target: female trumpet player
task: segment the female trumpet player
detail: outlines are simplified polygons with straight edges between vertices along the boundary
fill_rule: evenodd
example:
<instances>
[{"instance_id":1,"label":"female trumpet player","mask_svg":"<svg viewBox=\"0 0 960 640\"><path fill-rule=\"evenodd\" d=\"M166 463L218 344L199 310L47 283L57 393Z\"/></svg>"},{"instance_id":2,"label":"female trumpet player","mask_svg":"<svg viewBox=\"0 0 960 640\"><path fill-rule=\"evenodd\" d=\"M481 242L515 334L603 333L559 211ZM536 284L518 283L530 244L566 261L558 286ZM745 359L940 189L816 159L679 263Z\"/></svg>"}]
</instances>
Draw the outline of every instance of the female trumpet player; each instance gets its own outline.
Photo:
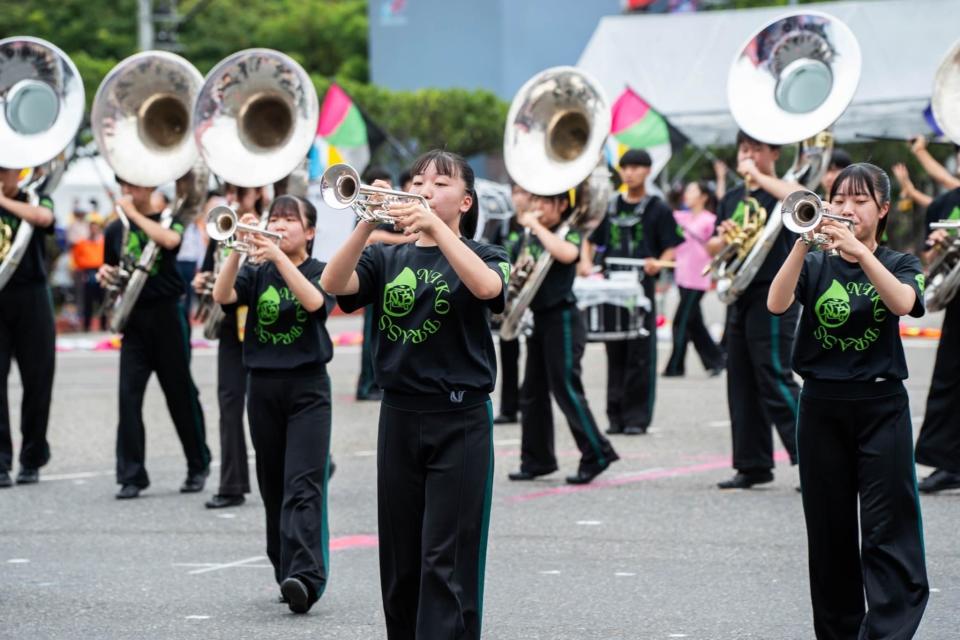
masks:
<instances>
[{"instance_id":1,"label":"female trumpet player","mask_svg":"<svg viewBox=\"0 0 960 640\"><path fill-rule=\"evenodd\" d=\"M924 278L917 258L878 245L890 207L890 182L885 172L874 165L859 162L839 173L829 194L832 211L855 222L852 231L842 222L825 219L818 230L829 239L824 248L840 251L836 257L821 251L810 252L803 238L797 241L768 289L767 306L771 313L783 314L797 301L803 304L793 357L793 368L804 380L799 407L797 437L803 503L808 535L809 568L815 630L817 638L862 638L911 639L921 620L928 596L920 510L917 496L908 398L903 382L908 373L899 330L900 315L922 316Z\"/></svg>"},{"instance_id":2,"label":"female trumpet player","mask_svg":"<svg viewBox=\"0 0 960 640\"><path fill-rule=\"evenodd\" d=\"M366 244L375 224L360 224L327 265L321 280L324 290L337 294L341 308L349 312L373 303L376 334L374 350L376 382L384 391L380 414L378 452L378 508L381 584L388 638L480 638L484 571L492 486L492 408L488 394L495 388L496 360L487 313L503 311L510 265L503 249L470 240L479 212L473 170L460 155L437 150L422 155L414 164L412 191L426 199L429 209L413 199L389 204L389 214L405 234L420 234L415 244Z\"/></svg>"},{"instance_id":3,"label":"female trumpet player","mask_svg":"<svg viewBox=\"0 0 960 640\"><path fill-rule=\"evenodd\" d=\"M20 169L0 167L0 231L6 228L12 232L8 242L12 242L21 223L33 224L35 229L21 262L0 292L0 488L12 487L12 481L9 474L13 461L13 449L10 430L7 383L12 358L16 358L23 386L21 421L22 442L19 458L18 484L36 483L39 479L39 469L49 461L50 452L46 437L55 366L55 330L45 265L44 236L54 231L53 201L44 195L37 206L27 204L27 196L18 186Z\"/></svg>"},{"instance_id":4,"label":"female trumpet player","mask_svg":"<svg viewBox=\"0 0 960 640\"><path fill-rule=\"evenodd\" d=\"M240 252L234 251L226 259L214 285L213 300L222 305L248 305L242 355L247 374L248 421L256 455L257 478L266 513L267 551L284 599L293 613L306 613L322 595L328 579L328 534L326 505L331 424L330 381L325 368L332 356L332 345L325 323L332 300L319 285L324 264L308 256L308 243L315 236L316 210L308 201L287 194L274 200L269 207L268 230L283 235L279 244L261 234L249 234L245 240L252 245L250 260L258 266L240 271ZM258 224L256 216L248 214L244 224Z\"/></svg>"}]
</instances>

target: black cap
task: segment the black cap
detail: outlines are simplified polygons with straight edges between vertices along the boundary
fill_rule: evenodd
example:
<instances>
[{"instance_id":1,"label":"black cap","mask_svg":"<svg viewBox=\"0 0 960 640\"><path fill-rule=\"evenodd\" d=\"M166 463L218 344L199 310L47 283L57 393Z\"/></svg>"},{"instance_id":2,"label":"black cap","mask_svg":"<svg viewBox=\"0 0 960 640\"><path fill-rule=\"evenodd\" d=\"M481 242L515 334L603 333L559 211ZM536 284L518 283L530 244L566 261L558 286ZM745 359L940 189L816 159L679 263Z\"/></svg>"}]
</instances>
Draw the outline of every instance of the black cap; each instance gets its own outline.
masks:
<instances>
[{"instance_id":1,"label":"black cap","mask_svg":"<svg viewBox=\"0 0 960 640\"><path fill-rule=\"evenodd\" d=\"M652 167L652 159L650 155L646 150L640 149L630 149L624 153L619 162L619 166L623 168L627 166L635 166Z\"/></svg>"}]
</instances>

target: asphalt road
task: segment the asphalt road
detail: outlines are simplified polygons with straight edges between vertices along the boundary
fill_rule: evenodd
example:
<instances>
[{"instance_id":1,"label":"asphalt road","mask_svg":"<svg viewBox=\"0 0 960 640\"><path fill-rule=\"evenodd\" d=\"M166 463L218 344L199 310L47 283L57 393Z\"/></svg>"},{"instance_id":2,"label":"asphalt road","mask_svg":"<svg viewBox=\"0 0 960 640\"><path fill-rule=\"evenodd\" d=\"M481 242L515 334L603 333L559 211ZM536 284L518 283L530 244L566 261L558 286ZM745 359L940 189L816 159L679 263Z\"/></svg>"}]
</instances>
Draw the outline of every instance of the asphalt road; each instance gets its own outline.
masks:
<instances>
[{"instance_id":1,"label":"asphalt road","mask_svg":"<svg viewBox=\"0 0 960 640\"><path fill-rule=\"evenodd\" d=\"M299 638L372 639L385 637L380 603L376 543L375 450L377 404L352 400L359 361L358 347L339 347L330 368L334 392L333 450L339 468L330 485L331 579L325 595L308 616L296 616L275 602L277 589L264 554L263 511L256 490L244 506L224 511L207 511L202 503L216 488L216 468L203 495L177 493L186 466L159 388L152 380L145 407L148 467L153 485L137 501L117 502L113 475L118 354L77 352L59 356L50 433L53 456L38 485L0 491L0 638ZM796 471L780 461L774 484L750 491L720 492L714 484L732 473L724 377L709 379L691 354L686 379L659 379L656 420L649 435L613 439L622 459L590 487L570 490L563 482L563 475L575 470L578 455L557 411L561 471L538 482L516 484L505 477L518 464L519 426L496 427L496 479L486 579L484 636L493 639L812 639L804 532ZM922 498L928 567L933 592L918 639L960 638L960 555L955 536L960 524L960 493ZM192 366L206 413L209 446L218 458L215 389L215 349L196 349ZM912 414L922 414L936 341L908 341ZM603 421L605 362L602 347L590 346L584 364L589 401L599 420ZM19 424L20 384L15 374L10 379L14 424ZM337 328L355 329L356 318L336 319Z\"/></svg>"}]
</instances>

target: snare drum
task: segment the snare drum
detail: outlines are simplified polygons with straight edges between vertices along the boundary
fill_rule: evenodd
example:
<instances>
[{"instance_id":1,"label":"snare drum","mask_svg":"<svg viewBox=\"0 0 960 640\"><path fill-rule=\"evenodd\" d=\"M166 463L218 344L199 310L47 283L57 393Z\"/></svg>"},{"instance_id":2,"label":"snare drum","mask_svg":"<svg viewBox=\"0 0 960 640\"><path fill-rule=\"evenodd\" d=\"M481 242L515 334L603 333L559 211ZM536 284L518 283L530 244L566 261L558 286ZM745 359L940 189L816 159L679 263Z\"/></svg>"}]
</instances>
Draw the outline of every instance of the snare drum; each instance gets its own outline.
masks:
<instances>
[{"instance_id":1,"label":"snare drum","mask_svg":"<svg viewBox=\"0 0 960 640\"><path fill-rule=\"evenodd\" d=\"M650 309L650 302L645 294L636 272L612 272L609 278L575 278L573 289L586 326L588 342L621 341L641 337L646 334L643 324L644 316Z\"/></svg>"}]
</instances>

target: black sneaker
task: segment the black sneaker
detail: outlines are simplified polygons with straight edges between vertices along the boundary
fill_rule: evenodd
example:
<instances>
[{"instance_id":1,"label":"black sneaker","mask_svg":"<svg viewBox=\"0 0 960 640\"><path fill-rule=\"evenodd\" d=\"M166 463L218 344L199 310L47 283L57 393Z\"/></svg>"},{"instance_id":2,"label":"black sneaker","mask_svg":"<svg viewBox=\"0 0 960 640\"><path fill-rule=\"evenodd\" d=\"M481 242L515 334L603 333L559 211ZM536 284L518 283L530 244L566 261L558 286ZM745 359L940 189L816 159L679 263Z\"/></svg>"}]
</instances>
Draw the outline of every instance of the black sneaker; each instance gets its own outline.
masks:
<instances>
[{"instance_id":1,"label":"black sneaker","mask_svg":"<svg viewBox=\"0 0 960 640\"><path fill-rule=\"evenodd\" d=\"M606 430L605 433L609 435L613 435L622 434L624 431L624 426L621 424L611 423Z\"/></svg>"},{"instance_id":2,"label":"black sneaker","mask_svg":"<svg viewBox=\"0 0 960 640\"><path fill-rule=\"evenodd\" d=\"M0 471L0 488L9 488L13 486L13 482L8 471Z\"/></svg>"},{"instance_id":3,"label":"black sneaker","mask_svg":"<svg viewBox=\"0 0 960 640\"><path fill-rule=\"evenodd\" d=\"M205 507L209 509L216 509L233 507L242 505L245 501L245 497L242 495L238 495L216 494L212 498L205 502Z\"/></svg>"},{"instance_id":4,"label":"black sneaker","mask_svg":"<svg viewBox=\"0 0 960 640\"><path fill-rule=\"evenodd\" d=\"M772 471L756 471L746 472L738 471L730 480L719 482L716 486L721 489L748 489L755 485L772 482L774 478Z\"/></svg>"},{"instance_id":5,"label":"black sneaker","mask_svg":"<svg viewBox=\"0 0 960 640\"><path fill-rule=\"evenodd\" d=\"M26 467L21 467L17 475L16 480L17 484L34 484L39 482L39 469Z\"/></svg>"},{"instance_id":6,"label":"black sneaker","mask_svg":"<svg viewBox=\"0 0 960 640\"><path fill-rule=\"evenodd\" d=\"M502 413L494 418L493 422L495 425L508 424L513 424L518 423L517 414L506 414Z\"/></svg>"},{"instance_id":7,"label":"black sneaker","mask_svg":"<svg viewBox=\"0 0 960 640\"><path fill-rule=\"evenodd\" d=\"M648 429L648 425L628 425L623 428L622 433L625 435L642 435L647 433Z\"/></svg>"},{"instance_id":8,"label":"black sneaker","mask_svg":"<svg viewBox=\"0 0 960 640\"><path fill-rule=\"evenodd\" d=\"M565 479L567 484L576 485L582 485L590 483L599 475L607 469L615 459L602 466L583 468L579 469L576 475L568 476Z\"/></svg>"},{"instance_id":9,"label":"black sneaker","mask_svg":"<svg viewBox=\"0 0 960 640\"><path fill-rule=\"evenodd\" d=\"M294 577L289 577L282 582L280 587L281 591L281 597L286 599L289 608L293 613L303 614L308 612L316 600L315 598L311 598L309 590L307 586L301 579Z\"/></svg>"},{"instance_id":10,"label":"black sneaker","mask_svg":"<svg viewBox=\"0 0 960 640\"><path fill-rule=\"evenodd\" d=\"M960 488L960 474L951 472L943 469L938 469L918 484L919 491L926 493L935 493L940 491Z\"/></svg>"},{"instance_id":11,"label":"black sneaker","mask_svg":"<svg viewBox=\"0 0 960 640\"><path fill-rule=\"evenodd\" d=\"M121 500L138 498L142 488L132 484L124 484L114 497Z\"/></svg>"},{"instance_id":12,"label":"black sneaker","mask_svg":"<svg viewBox=\"0 0 960 640\"><path fill-rule=\"evenodd\" d=\"M188 473L187 477L180 488L180 493L188 493L201 492L204 487L206 479L209 473L208 469L202 470L204 471L193 473Z\"/></svg>"}]
</instances>

